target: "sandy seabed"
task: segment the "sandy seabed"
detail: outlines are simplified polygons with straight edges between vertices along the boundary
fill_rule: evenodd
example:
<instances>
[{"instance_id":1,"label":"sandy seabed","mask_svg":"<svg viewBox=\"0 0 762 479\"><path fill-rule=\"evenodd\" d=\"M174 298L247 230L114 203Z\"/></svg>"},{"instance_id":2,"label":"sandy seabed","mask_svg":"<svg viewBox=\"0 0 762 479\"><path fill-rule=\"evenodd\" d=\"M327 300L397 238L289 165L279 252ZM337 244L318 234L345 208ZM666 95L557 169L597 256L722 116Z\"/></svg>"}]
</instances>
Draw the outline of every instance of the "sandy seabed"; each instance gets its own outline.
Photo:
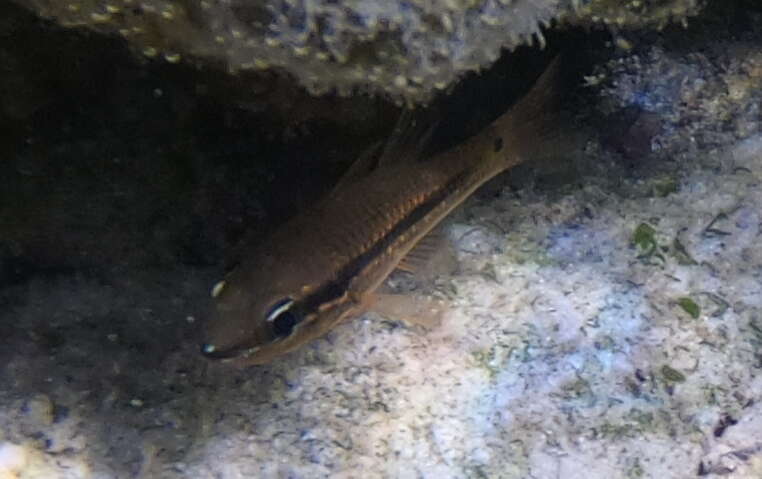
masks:
<instances>
[{"instance_id":1,"label":"sandy seabed","mask_svg":"<svg viewBox=\"0 0 762 479\"><path fill-rule=\"evenodd\" d=\"M711 50L684 51L665 42L602 65L587 81L601 85L599 98L612 111L636 107L639 113L620 136L633 139L659 125L644 147L605 137L593 120L582 128L593 133L559 166L524 171L520 188L499 180L490 193L476 194L447 221L447 231L458 251L459 269L453 276L439 279L433 290L451 305L440 326L428 330L369 314L341 326L328 336L271 365L236 371L198 358L195 330L208 309L208 290L218 274L210 268L189 266L161 271L123 269L106 276L79 271L36 277L0 290L0 324L6 340L0 345L0 478L249 478L254 477L539 478L661 478L712 477L750 479L762 477L762 138L759 105L762 98L762 42L754 37L717 42ZM551 186L542 183L553 171L565 179Z\"/></svg>"}]
</instances>

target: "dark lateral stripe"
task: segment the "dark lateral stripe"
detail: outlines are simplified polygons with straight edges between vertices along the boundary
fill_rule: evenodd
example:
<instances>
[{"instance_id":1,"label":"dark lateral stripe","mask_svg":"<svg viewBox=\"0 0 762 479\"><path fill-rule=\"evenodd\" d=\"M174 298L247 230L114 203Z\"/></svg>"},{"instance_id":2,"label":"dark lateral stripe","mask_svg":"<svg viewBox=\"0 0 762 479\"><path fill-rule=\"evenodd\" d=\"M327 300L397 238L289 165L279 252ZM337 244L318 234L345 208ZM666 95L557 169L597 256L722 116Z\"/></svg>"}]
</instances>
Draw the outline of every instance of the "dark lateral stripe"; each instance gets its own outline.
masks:
<instances>
[{"instance_id":1,"label":"dark lateral stripe","mask_svg":"<svg viewBox=\"0 0 762 479\"><path fill-rule=\"evenodd\" d=\"M379 255L383 253L388 247L396 242L398 238L443 202L456 191L468 175L468 171L464 171L453 178L443 186L434 192L430 198L414 208L405 216L384 236L369 249L356 257L341 269L334 280L326 284L301 301L303 310L308 311L313 311L322 304L332 301L342 296L349 286L350 282L369 264Z\"/></svg>"}]
</instances>

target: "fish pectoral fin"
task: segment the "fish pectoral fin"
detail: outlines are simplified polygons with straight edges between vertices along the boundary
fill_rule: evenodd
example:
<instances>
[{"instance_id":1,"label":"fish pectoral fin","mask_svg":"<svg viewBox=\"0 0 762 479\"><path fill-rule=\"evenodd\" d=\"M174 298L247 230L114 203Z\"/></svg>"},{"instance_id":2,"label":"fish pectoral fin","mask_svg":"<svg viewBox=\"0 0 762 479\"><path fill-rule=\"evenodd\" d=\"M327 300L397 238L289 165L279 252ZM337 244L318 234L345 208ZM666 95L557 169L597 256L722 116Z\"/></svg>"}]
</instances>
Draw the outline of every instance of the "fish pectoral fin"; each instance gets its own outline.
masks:
<instances>
[{"instance_id":1,"label":"fish pectoral fin","mask_svg":"<svg viewBox=\"0 0 762 479\"><path fill-rule=\"evenodd\" d=\"M429 329L437 328L441 323L442 317L447 308L447 304L445 300L427 296L411 294L385 294L375 293L373 297L371 308L374 312L389 319L400 320Z\"/></svg>"},{"instance_id":2,"label":"fish pectoral fin","mask_svg":"<svg viewBox=\"0 0 762 479\"><path fill-rule=\"evenodd\" d=\"M420 280L430 280L437 276L452 274L457 268L458 264L455 250L442 228L437 228L429 233L417 243L415 247L401 260L396 269L410 273Z\"/></svg>"}]
</instances>

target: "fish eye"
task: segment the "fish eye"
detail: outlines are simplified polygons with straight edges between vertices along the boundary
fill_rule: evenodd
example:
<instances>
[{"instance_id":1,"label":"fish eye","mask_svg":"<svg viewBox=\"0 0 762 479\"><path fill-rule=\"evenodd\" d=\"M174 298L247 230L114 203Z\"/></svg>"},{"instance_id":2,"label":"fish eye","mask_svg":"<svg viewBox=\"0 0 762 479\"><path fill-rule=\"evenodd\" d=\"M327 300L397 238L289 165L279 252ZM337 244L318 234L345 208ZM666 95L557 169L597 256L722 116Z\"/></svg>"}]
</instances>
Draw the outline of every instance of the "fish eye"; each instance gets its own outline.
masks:
<instances>
[{"instance_id":1,"label":"fish eye","mask_svg":"<svg viewBox=\"0 0 762 479\"><path fill-rule=\"evenodd\" d=\"M276 336L280 338L288 336L292 333L295 326L301 321L301 317L295 312L290 310L294 303L294 299L286 298L272 306L266 317L267 322L272 323L273 331Z\"/></svg>"},{"instance_id":2,"label":"fish eye","mask_svg":"<svg viewBox=\"0 0 762 479\"><path fill-rule=\"evenodd\" d=\"M279 337L284 337L289 336L293 332L293 328L299 323L299 319L296 315L289 311L285 311L276 317L273 321L273 332Z\"/></svg>"}]
</instances>

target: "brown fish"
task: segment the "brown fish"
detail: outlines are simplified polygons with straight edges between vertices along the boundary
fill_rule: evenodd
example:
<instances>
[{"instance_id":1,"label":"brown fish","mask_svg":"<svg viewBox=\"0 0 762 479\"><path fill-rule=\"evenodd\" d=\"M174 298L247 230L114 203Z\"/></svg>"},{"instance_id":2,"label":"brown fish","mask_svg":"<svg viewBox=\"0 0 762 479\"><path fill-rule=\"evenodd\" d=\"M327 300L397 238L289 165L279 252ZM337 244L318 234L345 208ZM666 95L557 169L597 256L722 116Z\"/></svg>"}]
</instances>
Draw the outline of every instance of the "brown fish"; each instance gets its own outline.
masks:
<instances>
[{"instance_id":1,"label":"brown fish","mask_svg":"<svg viewBox=\"0 0 762 479\"><path fill-rule=\"evenodd\" d=\"M322 201L286 223L255 249L213 289L217 313L209 322L202 351L207 358L233 360L240 365L265 363L328 332L344 319L359 316L371 307L375 291L419 241L449 213L490 178L524 161L542 149L542 143L554 134L556 84L559 62L557 57L541 76L530 91L508 111L479 133L457 146L422 162L404 160L382 165L360 177L343 180L335 191Z\"/></svg>"}]
</instances>

